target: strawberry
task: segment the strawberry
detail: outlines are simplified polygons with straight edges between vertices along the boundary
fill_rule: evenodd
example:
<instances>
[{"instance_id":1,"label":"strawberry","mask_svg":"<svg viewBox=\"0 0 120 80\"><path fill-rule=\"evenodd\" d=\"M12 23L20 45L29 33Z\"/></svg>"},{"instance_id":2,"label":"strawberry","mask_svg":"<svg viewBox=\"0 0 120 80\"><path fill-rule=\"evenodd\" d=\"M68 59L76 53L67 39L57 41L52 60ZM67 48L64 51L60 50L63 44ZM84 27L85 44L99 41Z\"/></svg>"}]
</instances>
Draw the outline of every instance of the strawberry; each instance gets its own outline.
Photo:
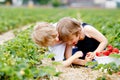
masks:
<instances>
[{"instance_id":1,"label":"strawberry","mask_svg":"<svg viewBox=\"0 0 120 80\"><path fill-rule=\"evenodd\" d=\"M100 56L100 53L98 52L96 52L96 56Z\"/></svg>"},{"instance_id":2,"label":"strawberry","mask_svg":"<svg viewBox=\"0 0 120 80\"><path fill-rule=\"evenodd\" d=\"M113 48L112 52L119 53L119 49L117 48Z\"/></svg>"},{"instance_id":3,"label":"strawberry","mask_svg":"<svg viewBox=\"0 0 120 80\"><path fill-rule=\"evenodd\" d=\"M113 48L113 46L112 45L108 45L107 48L108 51L112 52Z\"/></svg>"},{"instance_id":4,"label":"strawberry","mask_svg":"<svg viewBox=\"0 0 120 80\"><path fill-rule=\"evenodd\" d=\"M101 57L99 56L103 56L103 53L101 52L96 52L96 56Z\"/></svg>"},{"instance_id":5,"label":"strawberry","mask_svg":"<svg viewBox=\"0 0 120 80\"><path fill-rule=\"evenodd\" d=\"M109 51L105 50L107 51L103 51L103 53L105 56L109 56L110 52L111 51Z\"/></svg>"}]
</instances>

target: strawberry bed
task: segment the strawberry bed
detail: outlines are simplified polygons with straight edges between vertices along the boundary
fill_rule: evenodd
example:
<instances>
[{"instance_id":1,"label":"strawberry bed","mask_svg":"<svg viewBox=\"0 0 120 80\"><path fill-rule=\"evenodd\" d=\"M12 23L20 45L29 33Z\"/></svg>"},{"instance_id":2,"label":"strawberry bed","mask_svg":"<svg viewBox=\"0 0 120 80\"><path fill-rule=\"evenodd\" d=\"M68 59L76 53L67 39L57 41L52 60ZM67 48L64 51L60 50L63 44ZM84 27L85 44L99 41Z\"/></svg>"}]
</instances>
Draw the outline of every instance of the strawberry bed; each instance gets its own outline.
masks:
<instances>
[{"instance_id":1,"label":"strawberry bed","mask_svg":"<svg viewBox=\"0 0 120 80\"><path fill-rule=\"evenodd\" d=\"M31 37L32 28L26 29L28 30L17 32L15 30L16 37L13 39L7 42L3 45L0 45L0 71L0 80L45 80L49 80L51 76L56 76L61 79L51 79L51 80L77 80L75 79L84 80L95 80L95 78L99 77L99 73L101 73L97 71L97 73L89 71L90 70L84 70L87 68L73 68L67 69L63 68L61 71L64 78L62 79L61 76L59 77L60 72L55 72L59 70L57 70L52 66L42 66L43 64L41 61L42 59L47 57L47 55L44 55L46 49L41 48L37 46L32 42ZM120 23L120 15L119 17L120 10L116 9L112 10L108 9L75 9L63 8L65 9L59 8L33 8L32 9L26 8L10 8L6 7L4 8L0 8L1 13L0 14L0 33L2 33L9 30L20 27L24 25L33 23L37 21L57 22L61 17L68 16L73 17L78 19L82 18L84 22L86 22L91 25L95 27L102 33L107 37L109 43L110 43L115 47L120 49L120 29L119 31ZM118 72L120 76L120 66L116 68L115 64L108 64L110 63L103 65L97 65L99 66L95 68L98 69L102 67L108 71L109 73L113 72L114 73ZM109 54L107 52L97 57L101 58L104 57L109 57L120 58L118 54L110 54L109 56L105 56ZM114 74L110 76L112 80L120 80L119 76ZM48 64L48 60L46 63ZM104 78L104 74L100 74L103 75ZM105 61L105 59L102 60ZM98 75L97 77L95 76ZM75 78L70 78L73 77Z\"/></svg>"}]
</instances>

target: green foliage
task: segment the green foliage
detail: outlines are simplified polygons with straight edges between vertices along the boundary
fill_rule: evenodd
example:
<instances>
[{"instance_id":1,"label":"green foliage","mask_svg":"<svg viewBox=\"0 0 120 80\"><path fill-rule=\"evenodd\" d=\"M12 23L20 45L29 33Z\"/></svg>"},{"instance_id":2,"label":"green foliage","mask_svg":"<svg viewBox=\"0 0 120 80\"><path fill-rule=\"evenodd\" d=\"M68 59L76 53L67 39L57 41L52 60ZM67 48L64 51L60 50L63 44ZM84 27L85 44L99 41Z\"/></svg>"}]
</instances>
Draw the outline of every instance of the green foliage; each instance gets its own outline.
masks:
<instances>
[{"instance_id":1,"label":"green foliage","mask_svg":"<svg viewBox=\"0 0 120 80\"><path fill-rule=\"evenodd\" d=\"M98 63L95 61L91 62L88 62L84 65L90 68L94 68Z\"/></svg>"},{"instance_id":2,"label":"green foliage","mask_svg":"<svg viewBox=\"0 0 120 80\"><path fill-rule=\"evenodd\" d=\"M2 33L9 30L17 28L21 26L37 22L39 21L56 22L61 18L67 16L73 17L78 19L82 18L83 20L83 22L90 24L96 28L106 36L110 44L111 44L115 47L119 48L120 50L120 29L119 31L120 23L120 15L119 17L120 10L114 9L115 10L110 10L104 9L106 10L100 9L69 9L63 8L65 9L57 8L43 8L45 9L39 8L31 8L33 9L25 8L7 8L1 7L0 10L0 33ZM42 65L42 61L41 60L45 58L50 58L54 56L53 54L49 55L44 55L44 53L48 50L45 48L39 47L32 42L31 37L32 28L30 28L26 30L21 32L14 32L16 33L16 37L13 39L5 43L4 45L0 46L0 79L9 80L31 80L44 78L49 79L50 76L60 76L58 75L62 73L60 72L56 72L54 67L48 66L40 66ZM100 64L93 69L101 69L102 71L107 70L108 73L111 74L115 72L120 71L120 66L116 66L116 64L112 63L108 64L104 64L106 65ZM87 67L89 64L92 66L97 64L95 63L96 62L87 64ZM54 62L51 64L56 65L60 63ZM116 55L112 55L115 57L116 57ZM120 57L118 56L117 56L118 58ZM39 65L39 69L38 67Z\"/></svg>"},{"instance_id":3,"label":"green foliage","mask_svg":"<svg viewBox=\"0 0 120 80\"><path fill-rule=\"evenodd\" d=\"M85 64L87 65L86 66L93 69L94 70L99 70L105 73L107 73L111 75L111 74L116 73L120 71L120 65L115 65L117 64L113 62L106 64L99 64L96 62L89 62Z\"/></svg>"},{"instance_id":4,"label":"green foliage","mask_svg":"<svg viewBox=\"0 0 120 80\"><path fill-rule=\"evenodd\" d=\"M59 62L54 62L56 61L52 62L53 65L63 65Z\"/></svg>"},{"instance_id":5,"label":"green foliage","mask_svg":"<svg viewBox=\"0 0 120 80\"><path fill-rule=\"evenodd\" d=\"M42 62L41 60L44 58L49 58L53 57L52 53L51 55L47 55L43 54L48 50L45 48L38 48L38 46L33 43L30 36L32 29L33 28L30 28L25 31L20 32L15 38L5 43L4 45L0 46L0 69L1 67L0 72L0 79L9 80L26 80L31 79L33 80L35 77L36 79L43 78L50 78L50 76L58 76L58 72L56 72L54 67L52 66L41 66ZM39 69L38 67L39 64Z\"/></svg>"},{"instance_id":6,"label":"green foliage","mask_svg":"<svg viewBox=\"0 0 120 80\"><path fill-rule=\"evenodd\" d=\"M120 59L120 54L111 54L108 56L113 57L119 59Z\"/></svg>"},{"instance_id":7,"label":"green foliage","mask_svg":"<svg viewBox=\"0 0 120 80\"><path fill-rule=\"evenodd\" d=\"M48 3L52 0L39 0L39 3L43 5L49 4Z\"/></svg>"},{"instance_id":8,"label":"green foliage","mask_svg":"<svg viewBox=\"0 0 120 80\"><path fill-rule=\"evenodd\" d=\"M93 69L96 70L100 70L106 73L106 72L111 75L112 73L116 73L120 71L120 66L118 66L113 62L106 64L99 64Z\"/></svg>"},{"instance_id":9,"label":"green foliage","mask_svg":"<svg viewBox=\"0 0 120 80\"><path fill-rule=\"evenodd\" d=\"M102 33L106 36L110 44L111 44L115 47L119 48L120 50L120 32L119 28L120 24L120 15L119 17L120 10L118 9L100 9L76 9L62 8L64 9L59 8L53 9L55 8L43 8L45 9L39 8L31 8L33 9L27 8L13 8L1 7L0 10L0 33L2 33L9 30L25 25L29 24L30 23L34 23L39 21L56 22L61 18L67 16L73 17L79 19L81 18L83 21L93 26L99 30Z\"/></svg>"},{"instance_id":10,"label":"green foliage","mask_svg":"<svg viewBox=\"0 0 120 80\"><path fill-rule=\"evenodd\" d=\"M53 7L59 7L61 5L61 1L59 0L52 0L52 3Z\"/></svg>"},{"instance_id":11,"label":"green foliage","mask_svg":"<svg viewBox=\"0 0 120 80\"><path fill-rule=\"evenodd\" d=\"M95 80L111 80L108 76L104 75L99 77Z\"/></svg>"},{"instance_id":12,"label":"green foliage","mask_svg":"<svg viewBox=\"0 0 120 80\"><path fill-rule=\"evenodd\" d=\"M33 9L25 8L13 8L1 7L0 10L0 34L9 30L17 28L21 26L22 27L23 25L27 25L28 24L37 22L41 21L54 22L56 21L56 18L59 19L56 17L52 17L56 15L57 16L56 13L57 13L60 11L56 9L57 10L49 9L45 9L47 10L40 8L31 8ZM52 11L54 12L51 12Z\"/></svg>"}]
</instances>

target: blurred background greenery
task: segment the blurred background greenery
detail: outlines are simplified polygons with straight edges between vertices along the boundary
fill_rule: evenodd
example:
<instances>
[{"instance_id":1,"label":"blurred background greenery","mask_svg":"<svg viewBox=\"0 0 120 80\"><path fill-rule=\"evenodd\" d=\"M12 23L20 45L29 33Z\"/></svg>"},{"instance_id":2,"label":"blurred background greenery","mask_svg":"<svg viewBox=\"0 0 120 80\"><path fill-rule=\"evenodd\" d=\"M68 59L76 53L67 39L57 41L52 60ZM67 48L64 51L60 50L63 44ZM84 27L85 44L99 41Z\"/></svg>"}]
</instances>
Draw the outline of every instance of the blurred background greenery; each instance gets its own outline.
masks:
<instances>
[{"instance_id":1,"label":"blurred background greenery","mask_svg":"<svg viewBox=\"0 0 120 80\"><path fill-rule=\"evenodd\" d=\"M0 4L4 5L8 5L21 6L30 5L39 6L44 5L56 7L62 6L63 8L63 6L72 7L92 7L107 8L119 8L120 6L120 0L0 0Z\"/></svg>"},{"instance_id":2,"label":"blurred background greenery","mask_svg":"<svg viewBox=\"0 0 120 80\"><path fill-rule=\"evenodd\" d=\"M119 48L120 50L120 29L119 31L120 25L120 9L119 0L0 0L0 34L7 32L7 31L16 29L22 27L26 25L31 24L31 27L24 31L15 31L15 38L7 42L6 42L2 45L0 45L0 80L33 80L36 78L37 80L43 78L50 78L50 76L59 76L57 75L61 73L55 72L55 68L48 66L45 67L41 66L41 60L46 57L50 58L50 56L48 55L44 55L44 54L47 49L45 48L38 47L38 46L34 44L31 38L31 34L33 29L34 24L37 22L44 21L52 23L56 22L63 17L69 16L77 19L87 23L93 26L106 36L109 42L109 44L111 44L115 47Z\"/></svg>"}]
</instances>

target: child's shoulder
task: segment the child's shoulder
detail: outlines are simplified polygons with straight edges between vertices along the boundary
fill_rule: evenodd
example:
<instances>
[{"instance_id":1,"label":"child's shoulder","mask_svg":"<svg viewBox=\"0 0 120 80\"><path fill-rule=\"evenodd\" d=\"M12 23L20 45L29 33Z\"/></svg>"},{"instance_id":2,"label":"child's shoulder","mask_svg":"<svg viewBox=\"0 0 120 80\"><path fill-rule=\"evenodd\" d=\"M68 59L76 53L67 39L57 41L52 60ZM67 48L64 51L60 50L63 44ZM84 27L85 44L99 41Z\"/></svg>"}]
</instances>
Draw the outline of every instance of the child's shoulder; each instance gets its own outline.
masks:
<instances>
[{"instance_id":1,"label":"child's shoulder","mask_svg":"<svg viewBox=\"0 0 120 80\"><path fill-rule=\"evenodd\" d=\"M81 23L81 24L84 28L86 25L90 25L88 23L82 22Z\"/></svg>"},{"instance_id":2,"label":"child's shoulder","mask_svg":"<svg viewBox=\"0 0 120 80\"><path fill-rule=\"evenodd\" d=\"M52 27L56 27L57 26L57 22L55 23L49 23L54 26Z\"/></svg>"},{"instance_id":3,"label":"child's shoulder","mask_svg":"<svg viewBox=\"0 0 120 80\"><path fill-rule=\"evenodd\" d=\"M90 24L85 22L82 22L81 25L83 27L94 27Z\"/></svg>"}]
</instances>

